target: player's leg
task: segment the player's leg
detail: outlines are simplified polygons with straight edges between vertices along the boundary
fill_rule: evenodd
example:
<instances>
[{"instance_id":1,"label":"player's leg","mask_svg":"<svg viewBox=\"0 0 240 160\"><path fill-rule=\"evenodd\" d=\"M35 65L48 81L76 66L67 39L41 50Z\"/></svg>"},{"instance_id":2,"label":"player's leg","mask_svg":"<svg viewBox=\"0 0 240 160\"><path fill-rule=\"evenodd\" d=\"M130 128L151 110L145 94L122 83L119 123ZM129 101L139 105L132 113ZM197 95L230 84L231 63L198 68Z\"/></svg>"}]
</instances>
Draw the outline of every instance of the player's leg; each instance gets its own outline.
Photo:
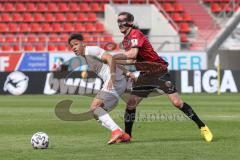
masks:
<instances>
[{"instance_id":1,"label":"player's leg","mask_svg":"<svg viewBox=\"0 0 240 160\"><path fill-rule=\"evenodd\" d=\"M212 141L213 136L210 130L209 129L202 121L194 111L191 106L182 100L180 96L179 96L177 92L173 93L168 95L169 100L171 101L173 105L179 109L192 120L196 123L198 127L201 131L202 135L204 136L205 140L209 142Z\"/></svg>"},{"instance_id":2,"label":"player's leg","mask_svg":"<svg viewBox=\"0 0 240 160\"><path fill-rule=\"evenodd\" d=\"M104 100L96 98L92 101L91 107L91 111L92 110L95 117L102 125L103 126L108 129L112 132L112 136L108 143L108 144L112 144L115 143L116 140L122 136L124 132L122 130L114 121L110 116L106 110L104 108Z\"/></svg>"},{"instance_id":3,"label":"player's leg","mask_svg":"<svg viewBox=\"0 0 240 160\"><path fill-rule=\"evenodd\" d=\"M130 95L130 96L126 104L126 107L124 117L125 129L125 133L117 140L118 144L120 142L129 142L131 141L132 131L133 124L135 120L136 109L137 105L141 102L142 98L135 95Z\"/></svg>"},{"instance_id":4,"label":"player's leg","mask_svg":"<svg viewBox=\"0 0 240 160\"><path fill-rule=\"evenodd\" d=\"M136 95L130 95L130 96L126 104L126 107L124 117L125 128L125 132L131 136L132 136L132 130L133 124L135 120L136 110L137 105L141 102L143 98Z\"/></svg>"},{"instance_id":5,"label":"player's leg","mask_svg":"<svg viewBox=\"0 0 240 160\"><path fill-rule=\"evenodd\" d=\"M95 98L92 102L91 107L92 112L93 110L94 115L98 121L99 120L102 124L103 126L111 131L113 131L117 129L121 129L120 128L112 119L106 110L103 109L104 105L103 100Z\"/></svg>"},{"instance_id":6,"label":"player's leg","mask_svg":"<svg viewBox=\"0 0 240 160\"><path fill-rule=\"evenodd\" d=\"M126 89L126 85L127 85L125 78L121 80L115 81L115 83L114 88L110 89L110 90L106 87L108 83L108 81L105 82L103 87L101 91L97 94L96 98L102 100L103 106L102 108L106 111L110 111L114 109L115 105L116 107L117 105L121 94L122 95ZM124 133L120 128L118 125L116 128L116 124L114 121L115 125L113 125L113 120L112 122L109 118L110 116L108 115L107 117L106 115L102 118L101 122L104 120L104 117L107 118L105 122L106 123L102 123L105 127L108 127L110 124L107 123L111 123L111 127L115 127L111 129L112 133L111 139L109 140L108 144L112 144L117 142L117 138L118 139L124 135L129 137L129 135Z\"/></svg>"}]
</instances>

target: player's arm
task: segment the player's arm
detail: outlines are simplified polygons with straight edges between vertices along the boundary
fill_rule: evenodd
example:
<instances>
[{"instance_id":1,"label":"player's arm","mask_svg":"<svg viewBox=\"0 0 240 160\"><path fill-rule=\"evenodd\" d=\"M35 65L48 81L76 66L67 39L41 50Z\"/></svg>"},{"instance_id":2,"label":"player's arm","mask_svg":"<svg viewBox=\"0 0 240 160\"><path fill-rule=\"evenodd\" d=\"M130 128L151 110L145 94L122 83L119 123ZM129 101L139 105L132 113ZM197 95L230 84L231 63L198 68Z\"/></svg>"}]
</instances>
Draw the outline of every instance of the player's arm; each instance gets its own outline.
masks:
<instances>
[{"instance_id":1,"label":"player's arm","mask_svg":"<svg viewBox=\"0 0 240 160\"><path fill-rule=\"evenodd\" d=\"M111 78L114 85L115 80L115 76L116 68L117 67L123 71L123 74L127 76L127 77L129 76L131 72L124 67L123 65L128 64L134 64L135 62L135 60L113 60L113 56L110 54L105 53L102 57L102 61L103 61L108 64L110 68L110 72L112 77Z\"/></svg>"},{"instance_id":2,"label":"player's arm","mask_svg":"<svg viewBox=\"0 0 240 160\"><path fill-rule=\"evenodd\" d=\"M131 48L131 49L123 53L114 55L113 58L114 61L119 63L120 64L132 64L136 59L139 49L140 48Z\"/></svg>"},{"instance_id":3,"label":"player's arm","mask_svg":"<svg viewBox=\"0 0 240 160\"><path fill-rule=\"evenodd\" d=\"M106 53L101 56L101 60L105 63L108 64L108 65L110 69L110 75L111 73L110 77L111 75L110 80L108 85L108 89L111 89L112 88L114 83L115 83L116 75L116 64L114 60L113 61L113 56L111 54L107 53Z\"/></svg>"},{"instance_id":4,"label":"player's arm","mask_svg":"<svg viewBox=\"0 0 240 160\"><path fill-rule=\"evenodd\" d=\"M132 48L129 50L123 53L114 55L113 57L113 61L119 66L120 66L122 67L119 67L127 77L132 77L131 74L131 72L127 70L124 66L122 66L120 65L125 65L134 64L136 62L136 58L139 50L139 48L135 47L133 48Z\"/></svg>"},{"instance_id":5,"label":"player's arm","mask_svg":"<svg viewBox=\"0 0 240 160\"><path fill-rule=\"evenodd\" d=\"M111 54L107 53L106 53L101 56L101 60L105 63L109 65L111 75L114 74L115 74L116 70L116 64L113 60L113 56Z\"/></svg>"}]
</instances>

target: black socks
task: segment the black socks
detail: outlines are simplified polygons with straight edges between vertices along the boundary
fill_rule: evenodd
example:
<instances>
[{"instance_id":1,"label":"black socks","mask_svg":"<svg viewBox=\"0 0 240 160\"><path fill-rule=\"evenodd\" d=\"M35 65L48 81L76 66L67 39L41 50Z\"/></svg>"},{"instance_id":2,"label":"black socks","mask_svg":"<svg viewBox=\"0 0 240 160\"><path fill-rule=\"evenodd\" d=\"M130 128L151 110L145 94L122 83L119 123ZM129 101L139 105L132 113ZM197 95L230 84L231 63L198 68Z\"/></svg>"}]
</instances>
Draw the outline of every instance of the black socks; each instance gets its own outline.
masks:
<instances>
[{"instance_id":1,"label":"black socks","mask_svg":"<svg viewBox=\"0 0 240 160\"><path fill-rule=\"evenodd\" d=\"M132 128L135 118L136 110L137 109L131 110L126 109L125 112L124 118L125 126L125 132L131 136Z\"/></svg>"},{"instance_id":2,"label":"black socks","mask_svg":"<svg viewBox=\"0 0 240 160\"><path fill-rule=\"evenodd\" d=\"M185 113L185 115L186 115L191 119L197 124L199 128L206 126L205 125L199 118L196 113L195 113L191 107L192 106L190 106L186 103L184 101L182 108L180 108L181 111Z\"/></svg>"}]
</instances>

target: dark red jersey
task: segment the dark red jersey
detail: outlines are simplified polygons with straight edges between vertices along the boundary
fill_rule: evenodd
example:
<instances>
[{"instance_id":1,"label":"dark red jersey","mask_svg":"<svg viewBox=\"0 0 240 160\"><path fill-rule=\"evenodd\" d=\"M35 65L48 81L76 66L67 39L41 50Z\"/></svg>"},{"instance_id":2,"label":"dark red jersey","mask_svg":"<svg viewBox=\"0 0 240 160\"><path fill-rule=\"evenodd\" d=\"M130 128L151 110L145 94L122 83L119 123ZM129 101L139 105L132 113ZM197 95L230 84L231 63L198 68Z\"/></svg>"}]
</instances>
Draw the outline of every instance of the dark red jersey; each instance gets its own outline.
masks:
<instances>
[{"instance_id":1,"label":"dark red jersey","mask_svg":"<svg viewBox=\"0 0 240 160\"><path fill-rule=\"evenodd\" d=\"M152 46L149 41L139 29L132 29L129 34L125 36L122 42L123 46L126 52L132 48L139 48L139 51L137 57L137 62L151 62L160 63L161 66L167 69L168 63L161 58L154 50Z\"/></svg>"}]
</instances>

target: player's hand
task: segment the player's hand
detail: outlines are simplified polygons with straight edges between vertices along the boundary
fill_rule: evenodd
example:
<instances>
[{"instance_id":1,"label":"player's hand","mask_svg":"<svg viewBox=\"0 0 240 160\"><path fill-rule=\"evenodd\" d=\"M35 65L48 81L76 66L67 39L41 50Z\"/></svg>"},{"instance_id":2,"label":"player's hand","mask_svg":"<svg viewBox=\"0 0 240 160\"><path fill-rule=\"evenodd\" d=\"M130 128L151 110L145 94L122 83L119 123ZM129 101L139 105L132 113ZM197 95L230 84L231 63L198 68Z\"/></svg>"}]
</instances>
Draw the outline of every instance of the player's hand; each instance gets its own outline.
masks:
<instances>
[{"instance_id":1,"label":"player's hand","mask_svg":"<svg viewBox=\"0 0 240 160\"><path fill-rule=\"evenodd\" d=\"M112 80L109 80L107 87L107 91L108 89L109 91L113 88L113 84Z\"/></svg>"},{"instance_id":2,"label":"player's hand","mask_svg":"<svg viewBox=\"0 0 240 160\"><path fill-rule=\"evenodd\" d=\"M127 78L128 77L134 82L138 81L137 80L137 78L132 72L128 72L127 74Z\"/></svg>"}]
</instances>

